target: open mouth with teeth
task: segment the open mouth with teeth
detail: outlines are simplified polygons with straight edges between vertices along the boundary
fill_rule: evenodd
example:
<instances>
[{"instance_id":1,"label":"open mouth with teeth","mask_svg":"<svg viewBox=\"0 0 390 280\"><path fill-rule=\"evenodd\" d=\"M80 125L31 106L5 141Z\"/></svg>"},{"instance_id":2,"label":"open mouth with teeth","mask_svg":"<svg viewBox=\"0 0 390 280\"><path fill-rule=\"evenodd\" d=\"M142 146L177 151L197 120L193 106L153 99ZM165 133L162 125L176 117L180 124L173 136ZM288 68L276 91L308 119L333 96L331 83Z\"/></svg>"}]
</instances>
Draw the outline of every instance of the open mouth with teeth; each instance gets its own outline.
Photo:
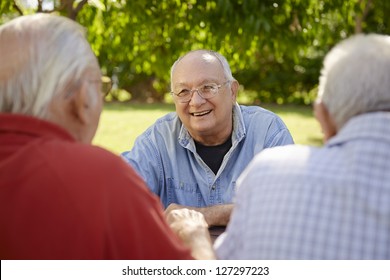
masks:
<instances>
[{"instance_id":1,"label":"open mouth with teeth","mask_svg":"<svg viewBox=\"0 0 390 280\"><path fill-rule=\"evenodd\" d=\"M212 110L205 110L207 111L196 112L190 113L191 115L197 117L204 116L210 113Z\"/></svg>"}]
</instances>

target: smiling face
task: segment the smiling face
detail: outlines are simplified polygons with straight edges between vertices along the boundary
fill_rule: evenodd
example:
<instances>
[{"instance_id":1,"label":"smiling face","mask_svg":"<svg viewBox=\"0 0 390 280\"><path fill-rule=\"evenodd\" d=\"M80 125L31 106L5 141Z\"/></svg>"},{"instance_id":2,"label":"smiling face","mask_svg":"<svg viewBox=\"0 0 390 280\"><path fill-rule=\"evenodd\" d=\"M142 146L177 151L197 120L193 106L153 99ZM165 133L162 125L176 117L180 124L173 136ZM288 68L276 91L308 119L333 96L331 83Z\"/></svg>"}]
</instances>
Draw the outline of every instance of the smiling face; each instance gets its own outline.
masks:
<instances>
[{"instance_id":1,"label":"smiling face","mask_svg":"<svg viewBox=\"0 0 390 280\"><path fill-rule=\"evenodd\" d=\"M226 84L227 79L224 74L222 65L216 57L204 51L196 51L188 54L177 63L172 76L172 90L176 93L184 89L191 90L199 88L204 84L213 83L221 85L217 94L213 97L207 100L201 97L197 91L193 91L191 100L186 103L180 103L174 94L174 100L178 116L191 135L196 141L208 146L224 143L231 134L232 130L232 110L236 100L236 95L238 87L238 81L233 81Z\"/></svg>"}]
</instances>

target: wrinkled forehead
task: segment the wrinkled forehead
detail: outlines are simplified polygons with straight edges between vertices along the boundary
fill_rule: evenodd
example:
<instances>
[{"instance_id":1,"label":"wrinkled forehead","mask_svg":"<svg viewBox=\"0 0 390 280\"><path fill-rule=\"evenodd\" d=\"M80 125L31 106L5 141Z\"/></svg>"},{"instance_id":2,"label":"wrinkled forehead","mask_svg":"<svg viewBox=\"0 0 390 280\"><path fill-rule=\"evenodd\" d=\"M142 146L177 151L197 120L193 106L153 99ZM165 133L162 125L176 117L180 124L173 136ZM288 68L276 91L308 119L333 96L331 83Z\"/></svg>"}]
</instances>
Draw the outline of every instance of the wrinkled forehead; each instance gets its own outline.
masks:
<instances>
[{"instance_id":1,"label":"wrinkled forehead","mask_svg":"<svg viewBox=\"0 0 390 280\"><path fill-rule=\"evenodd\" d=\"M188 54L181 59L177 64L174 70L172 77L172 81L174 84L179 83L201 82L207 80L218 81L224 79L224 73L222 64L217 57L209 53L200 51L196 51Z\"/></svg>"},{"instance_id":2,"label":"wrinkled forehead","mask_svg":"<svg viewBox=\"0 0 390 280\"><path fill-rule=\"evenodd\" d=\"M218 65L219 64L222 69L222 64L216 56L211 53L208 52L203 50L199 50L197 51L193 51L187 54L178 62L177 66L181 65L179 64L184 64L197 62L207 64L213 65L214 64Z\"/></svg>"}]
</instances>

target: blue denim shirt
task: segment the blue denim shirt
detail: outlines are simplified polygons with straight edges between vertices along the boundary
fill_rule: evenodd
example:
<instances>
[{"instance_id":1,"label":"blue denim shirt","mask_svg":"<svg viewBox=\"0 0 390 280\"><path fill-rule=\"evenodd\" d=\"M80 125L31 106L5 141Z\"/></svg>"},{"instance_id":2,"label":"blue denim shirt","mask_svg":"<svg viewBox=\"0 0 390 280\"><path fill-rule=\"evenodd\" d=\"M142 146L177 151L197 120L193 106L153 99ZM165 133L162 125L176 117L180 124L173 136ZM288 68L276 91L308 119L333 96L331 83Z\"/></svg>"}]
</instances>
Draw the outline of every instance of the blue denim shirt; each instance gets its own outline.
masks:
<instances>
[{"instance_id":1,"label":"blue denim shirt","mask_svg":"<svg viewBox=\"0 0 390 280\"><path fill-rule=\"evenodd\" d=\"M183 125L175 112L169 113L158 120L135 140L133 150L122 153L123 158L143 177L149 187L161 200L165 208L172 203L176 203L188 206L202 207L220 204L232 203L236 188L236 180L247 165L257 153L266 148L283 145L292 144L293 140L286 126L276 114L257 106L244 106L236 104L233 110L233 123L232 146L224 158L218 173L214 174L197 153L194 141L187 130Z\"/></svg>"}]
</instances>

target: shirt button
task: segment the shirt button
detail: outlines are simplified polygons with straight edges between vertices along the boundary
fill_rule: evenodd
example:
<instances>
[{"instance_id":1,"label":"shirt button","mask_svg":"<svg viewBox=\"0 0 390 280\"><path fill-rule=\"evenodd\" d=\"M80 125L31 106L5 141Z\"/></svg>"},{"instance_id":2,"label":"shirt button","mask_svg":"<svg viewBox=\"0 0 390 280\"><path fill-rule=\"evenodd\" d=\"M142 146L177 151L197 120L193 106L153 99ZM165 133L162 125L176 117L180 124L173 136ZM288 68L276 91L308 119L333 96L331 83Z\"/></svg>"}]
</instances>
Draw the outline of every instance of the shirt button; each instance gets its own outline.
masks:
<instances>
[{"instance_id":1,"label":"shirt button","mask_svg":"<svg viewBox=\"0 0 390 280\"><path fill-rule=\"evenodd\" d=\"M215 190L216 188L216 186L214 184L212 187L212 190Z\"/></svg>"}]
</instances>

